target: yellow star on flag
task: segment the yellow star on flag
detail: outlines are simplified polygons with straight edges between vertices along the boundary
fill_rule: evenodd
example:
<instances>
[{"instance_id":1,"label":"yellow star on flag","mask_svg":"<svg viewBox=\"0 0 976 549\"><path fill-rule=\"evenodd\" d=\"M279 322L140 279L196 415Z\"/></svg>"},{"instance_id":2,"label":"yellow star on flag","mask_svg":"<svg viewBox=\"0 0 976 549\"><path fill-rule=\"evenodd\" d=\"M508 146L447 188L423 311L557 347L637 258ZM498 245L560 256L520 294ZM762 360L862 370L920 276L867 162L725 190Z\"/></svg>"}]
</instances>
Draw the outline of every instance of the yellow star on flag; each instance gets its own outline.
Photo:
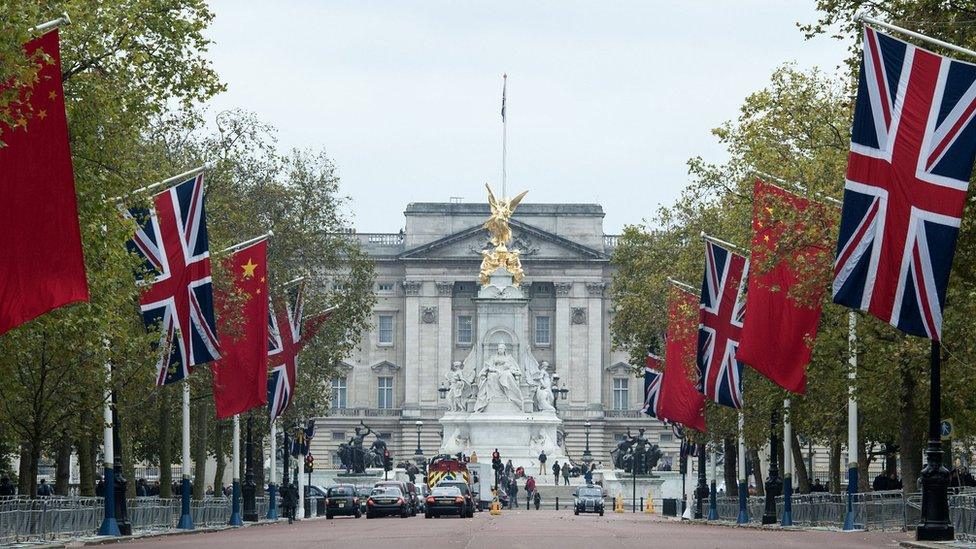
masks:
<instances>
[{"instance_id":1,"label":"yellow star on flag","mask_svg":"<svg viewBox=\"0 0 976 549\"><path fill-rule=\"evenodd\" d=\"M243 273L244 278L253 278L255 270L258 265L252 262L250 258L249 258L247 263L242 266L244 272Z\"/></svg>"},{"instance_id":2,"label":"yellow star on flag","mask_svg":"<svg viewBox=\"0 0 976 549\"><path fill-rule=\"evenodd\" d=\"M57 96L56 92L52 90L52 91L49 92L48 96L50 100L55 100Z\"/></svg>"},{"instance_id":3,"label":"yellow star on flag","mask_svg":"<svg viewBox=\"0 0 976 549\"><path fill-rule=\"evenodd\" d=\"M42 120L46 117L47 113L46 114L46 110L42 109L40 111L39 109L37 116Z\"/></svg>"}]
</instances>

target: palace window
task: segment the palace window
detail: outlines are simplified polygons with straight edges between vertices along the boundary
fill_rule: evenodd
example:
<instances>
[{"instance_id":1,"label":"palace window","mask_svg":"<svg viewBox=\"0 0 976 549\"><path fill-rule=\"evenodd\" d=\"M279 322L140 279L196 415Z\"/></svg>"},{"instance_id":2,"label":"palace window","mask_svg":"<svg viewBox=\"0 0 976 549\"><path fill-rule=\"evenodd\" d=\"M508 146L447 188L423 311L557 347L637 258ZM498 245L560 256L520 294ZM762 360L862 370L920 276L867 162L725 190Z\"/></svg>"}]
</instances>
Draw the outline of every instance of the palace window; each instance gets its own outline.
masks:
<instances>
[{"instance_id":1,"label":"palace window","mask_svg":"<svg viewBox=\"0 0 976 549\"><path fill-rule=\"evenodd\" d=\"M347 398L346 377L336 378L331 380L331 409L345 409L347 406Z\"/></svg>"},{"instance_id":2,"label":"palace window","mask_svg":"<svg viewBox=\"0 0 976 549\"><path fill-rule=\"evenodd\" d=\"M535 345L549 345L551 342L551 335L550 316L540 315L535 317Z\"/></svg>"},{"instance_id":3,"label":"palace window","mask_svg":"<svg viewBox=\"0 0 976 549\"><path fill-rule=\"evenodd\" d=\"M392 293L394 289L393 283L379 283L378 286L378 291L384 293Z\"/></svg>"},{"instance_id":4,"label":"palace window","mask_svg":"<svg viewBox=\"0 0 976 549\"><path fill-rule=\"evenodd\" d=\"M673 441L673 437L672 433L661 433L660 435L660 439L659 441L663 443L667 442L671 442Z\"/></svg>"},{"instance_id":5,"label":"palace window","mask_svg":"<svg viewBox=\"0 0 976 549\"><path fill-rule=\"evenodd\" d=\"M613 410L625 410L629 409L629 379L625 378L613 378Z\"/></svg>"},{"instance_id":6,"label":"palace window","mask_svg":"<svg viewBox=\"0 0 976 549\"><path fill-rule=\"evenodd\" d=\"M344 441L345 439L345 432L343 431L332 431L331 435L332 439L332 440L339 441Z\"/></svg>"},{"instance_id":7,"label":"palace window","mask_svg":"<svg viewBox=\"0 0 976 549\"><path fill-rule=\"evenodd\" d=\"M385 409L393 408L393 377L387 376L382 376L378 378L378 399L377 403L378 408Z\"/></svg>"},{"instance_id":8,"label":"palace window","mask_svg":"<svg viewBox=\"0 0 976 549\"><path fill-rule=\"evenodd\" d=\"M468 345L472 344L472 316L468 315L461 315L457 317L457 343L463 345Z\"/></svg>"},{"instance_id":9,"label":"palace window","mask_svg":"<svg viewBox=\"0 0 976 549\"><path fill-rule=\"evenodd\" d=\"M388 315L384 314L378 316L378 343L381 345L392 345L394 341L394 319L393 315Z\"/></svg>"}]
</instances>

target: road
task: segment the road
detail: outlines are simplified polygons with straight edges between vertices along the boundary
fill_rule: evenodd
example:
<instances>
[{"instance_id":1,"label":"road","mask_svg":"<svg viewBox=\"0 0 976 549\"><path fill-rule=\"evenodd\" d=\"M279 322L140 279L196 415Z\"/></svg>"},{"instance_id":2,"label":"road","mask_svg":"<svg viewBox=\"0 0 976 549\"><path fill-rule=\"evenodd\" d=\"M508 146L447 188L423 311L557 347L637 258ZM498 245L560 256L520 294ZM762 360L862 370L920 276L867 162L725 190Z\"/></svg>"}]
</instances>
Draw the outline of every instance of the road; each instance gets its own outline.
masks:
<instances>
[{"instance_id":1,"label":"road","mask_svg":"<svg viewBox=\"0 0 976 549\"><path fill-rule=\"evenodd\" d=\"M524 549L564 549L606 547L617 549L659 547L722 548L895 547L898 541L911 539L911 534L896 532L772 531L712 525L682 523L655 515L609 513L603 517L592 515L575 516L565 511L520 511L503 511L502 516L492 517L487 512L478 514L472 519L442 518L438 519L410 518L359 519L340 517L333 520L317 519L303 521L290 525L286 523L259 525L233 530L151 538L129 542L127 546L154 548L204 547L208 549L237 549L252 547L289 549L319 547L357 548L370 539L370 547L405 549L417 548Z\"/></svg>"}]
</instances>

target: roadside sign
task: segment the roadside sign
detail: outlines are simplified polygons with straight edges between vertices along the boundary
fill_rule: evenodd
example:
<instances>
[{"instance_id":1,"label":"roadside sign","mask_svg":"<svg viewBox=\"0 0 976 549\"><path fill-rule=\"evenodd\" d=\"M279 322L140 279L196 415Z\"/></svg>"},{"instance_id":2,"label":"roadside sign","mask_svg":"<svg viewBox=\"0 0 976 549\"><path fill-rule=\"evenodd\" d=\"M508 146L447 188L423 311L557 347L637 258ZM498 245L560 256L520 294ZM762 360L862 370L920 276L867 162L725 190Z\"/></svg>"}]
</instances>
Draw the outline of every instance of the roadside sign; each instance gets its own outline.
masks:
<instances>
[{"instance_id":1,"label":"roadside sign","mask_svg":"<svg viewBox=\"0 0 976 549\"><path fill-rule=\"evenodd\" d=\"M944 419L941 423L940 428L941 436L941 440L945 441L952 439L953 435L953 427L954 427L952 419Z\"/></svg>"}]
</instances>

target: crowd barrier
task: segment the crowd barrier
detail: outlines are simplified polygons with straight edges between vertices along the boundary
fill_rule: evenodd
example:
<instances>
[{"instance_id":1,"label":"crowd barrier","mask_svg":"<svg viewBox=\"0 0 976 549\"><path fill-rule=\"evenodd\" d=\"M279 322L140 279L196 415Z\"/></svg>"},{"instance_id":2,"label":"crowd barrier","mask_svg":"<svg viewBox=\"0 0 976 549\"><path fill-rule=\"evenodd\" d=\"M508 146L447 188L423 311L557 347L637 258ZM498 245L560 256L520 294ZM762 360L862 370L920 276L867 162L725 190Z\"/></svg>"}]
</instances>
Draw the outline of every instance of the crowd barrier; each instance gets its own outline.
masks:
<instances>
[{"instance_id":1,"label":"crowd barrier","mask_svg":"<svg viewBox=\"0 0 976 549\"><path fill-rule=\"evenodd\" d=\"M55 497L31 499L22 497L0 497L0 544L50 540L61 538L92 536L97 532L104 515L104 499L96 497ZM138 497L127 499L127 515L134 532L175 529L182 511L180 498ZM191 516L196 527L208 527L228 524L232 511L232 500L225 497L208 497L202 500L191 500ZM262 519L266 516L269 504L267 497L256 497L257 516Z\"/></svg>"},{"instance_id":2,"label":"crowd barrier","mask_svg":"<svg viewBox=\"0 0 976 549\"><path fill-rule=\"evenodd\" d=\"M917 522L917 514L913 523L913 515L908 509L912 503L899 491L881 491L854 494L852 504L855 526L860 529L906 529ZM848 498L847 494L815 493L813 494L794 494L791 499L793 524L799 526L822 526L843 528L847 512ZM737 521L739 512L739 502L737 497L719 497L716 508L720 520ZM747 506L750 523L760 523L765 510L765 498L761 496L750 496L747 500ZM777 518L781 519L783 510L784 498L780 495L776 500Z\"/></svg>"}]
</instances>

